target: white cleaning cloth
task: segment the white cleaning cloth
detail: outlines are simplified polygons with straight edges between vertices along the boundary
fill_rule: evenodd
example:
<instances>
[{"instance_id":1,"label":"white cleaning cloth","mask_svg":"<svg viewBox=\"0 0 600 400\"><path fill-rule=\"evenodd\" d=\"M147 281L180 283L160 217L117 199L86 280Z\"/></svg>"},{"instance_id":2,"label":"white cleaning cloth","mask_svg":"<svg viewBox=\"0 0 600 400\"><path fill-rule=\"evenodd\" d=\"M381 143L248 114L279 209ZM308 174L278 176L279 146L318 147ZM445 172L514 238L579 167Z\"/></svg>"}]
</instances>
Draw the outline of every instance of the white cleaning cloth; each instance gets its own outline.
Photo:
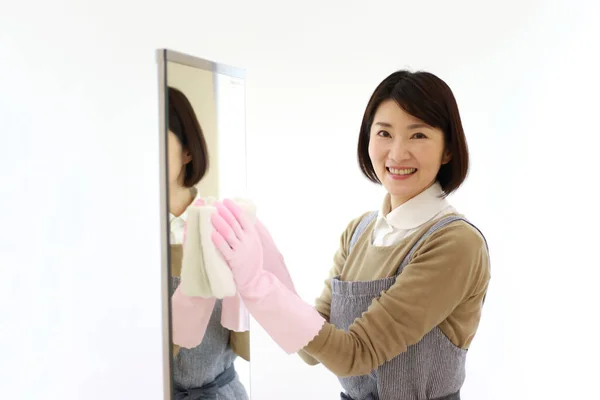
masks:
<instances>
[{"instance_id":1,"label":"white cleaning cloth","mask_svg":"<svg viewBox=\"0 0 600 400\"><path fill-rule=\"evenodd\" d=\"M204 266L205 262L205 258L202 243L200 224L201 219L200 215L203 210L199 207L193 206L188 208L188 217L186 223L185 234L185 238L183 246L183 253L180 284L182 293L187 296L210 298L214 297L206 270Z\"/></svg>"},{"instance_id":2,"label":"white cleaning cloth","mask_svg":"<svg viewBox=\"0 0 600 400\"><path fill-rule=\"evenodd\" d=\"M187 237L184 246L181 279L182 291L186 296L214 297L220 299L236 295L236 289L232 274L226 262L216 248L211 238L213 230L211 219L213 213L217 212L213 198L208 198L204 201L204 205L190 206L187 223ZM238 198L233 200L247 212L249 217L255 220L255 206L248 200Z\"/></svg>"}]
</instances>

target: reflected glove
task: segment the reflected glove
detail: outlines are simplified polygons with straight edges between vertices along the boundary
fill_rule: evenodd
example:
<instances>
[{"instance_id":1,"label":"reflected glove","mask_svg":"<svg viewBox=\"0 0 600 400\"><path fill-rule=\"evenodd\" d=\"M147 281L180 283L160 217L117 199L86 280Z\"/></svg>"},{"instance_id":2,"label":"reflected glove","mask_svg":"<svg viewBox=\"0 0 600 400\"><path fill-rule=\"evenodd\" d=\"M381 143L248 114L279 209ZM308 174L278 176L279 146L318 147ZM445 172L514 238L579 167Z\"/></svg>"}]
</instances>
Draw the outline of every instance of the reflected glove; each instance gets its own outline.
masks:
<instances>
[{"instance_id":1,"label":"reflected glove","mask_svg":"<svg viewBox=\"0 0 600 400\"><path fill-rule=\"evenodd\" d=\"M319 332L325 320L313 307L305 302L296 294L288 273L278 274L291 288L278 279L274 273L263 267L265 260L270 260L269 269L278 270L277 266L285 268L283 260L262 224L255 225L244 213L242 209L231 200L226 200L222 203L214 203L219 213L213 214L211 221L214 228L212 238L217 248L230 267L238 290L249 312L281 348L288 353L294 353L306 346ZM264 254L261 238L267 245Z\"/></svg>"},{"instance_id":2,"label":"reflected glove","mask_svg":"<svg viewBox=\"0 0 600 400\"><path fill-rule=\"evenodd\" d=\"M207 299L199 297L192 297L184 295L180 285L175 291L171 299L172 305L172 329L173 343L181 347L190 349L196 347L201 343L213 311L216 299L212 298Z\"/></svg>"}]
</instances>

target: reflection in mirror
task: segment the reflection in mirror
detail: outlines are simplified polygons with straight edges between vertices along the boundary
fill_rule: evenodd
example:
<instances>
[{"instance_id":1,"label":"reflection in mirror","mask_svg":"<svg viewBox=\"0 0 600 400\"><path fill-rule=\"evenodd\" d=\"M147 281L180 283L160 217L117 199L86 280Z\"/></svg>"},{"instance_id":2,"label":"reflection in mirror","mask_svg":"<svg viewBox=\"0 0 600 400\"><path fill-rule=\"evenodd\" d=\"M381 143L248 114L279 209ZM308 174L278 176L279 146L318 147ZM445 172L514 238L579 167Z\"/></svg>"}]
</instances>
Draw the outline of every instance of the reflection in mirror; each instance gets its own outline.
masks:
<instances>
[{"instance_id":1,"label":"reflection in mirror","mask_svg":"<svg viewBox=\"0 0 600 400\"><path fill-rule=\"evenodd\" d=\"M167 50L160 50L158 54L161 95L162 192L163 216L163 249L169 256L163 258L163 264L167 270L163 275L168 281L163 286L163 309L167 314L169 326L164 332L170 333L168 372L168 379L172 384L165 398L180 400L213 399L236 400L249 398L250 353L249 346L249 318L232 282L227 265L217 252L211 239L211 202L222 197L243 195L246 189L245 162L245 84L243 71L238 69Z\"/></svg>"}]
</instances>

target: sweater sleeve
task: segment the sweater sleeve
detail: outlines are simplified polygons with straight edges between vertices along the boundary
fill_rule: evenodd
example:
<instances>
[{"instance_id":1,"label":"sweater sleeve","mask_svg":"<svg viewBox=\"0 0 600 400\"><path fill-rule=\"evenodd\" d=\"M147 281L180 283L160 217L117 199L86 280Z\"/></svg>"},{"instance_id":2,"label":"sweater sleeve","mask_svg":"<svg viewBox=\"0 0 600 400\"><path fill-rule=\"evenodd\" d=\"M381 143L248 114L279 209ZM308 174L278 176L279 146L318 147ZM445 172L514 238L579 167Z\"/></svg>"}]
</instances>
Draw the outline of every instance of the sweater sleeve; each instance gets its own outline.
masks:
<instances>
[{"instance_id":1,"label":"sweater sleeve","mask_svg":"<svg viewBox=\"0 0 600 400\"><path fill-rule=\"evenodd\" d=\"M316 337L303 350L338 376L351 376L364 375L407 350L407 347L420 341L423 336L447 318L459 304L475 293L480 285L488 280L482 278L488 271L487 251L483 238L468 226L454 223L438 231L428 238L415 253L411 262L407 265L391 287L378 298L374 299L366 312L349 327L348 332L326 323Z\"/></svg>"},{"instance_id":2,"label":"sweater sleeve","mask_svg":"<svg viewBox=\"0 0 600 400\"><path fill-rule=\"evenodd\" d=\"M249 331L240 332L230 331L230 345L234 353L249 362L250 360L250 356Z\"/></svg>"}]
</instances>

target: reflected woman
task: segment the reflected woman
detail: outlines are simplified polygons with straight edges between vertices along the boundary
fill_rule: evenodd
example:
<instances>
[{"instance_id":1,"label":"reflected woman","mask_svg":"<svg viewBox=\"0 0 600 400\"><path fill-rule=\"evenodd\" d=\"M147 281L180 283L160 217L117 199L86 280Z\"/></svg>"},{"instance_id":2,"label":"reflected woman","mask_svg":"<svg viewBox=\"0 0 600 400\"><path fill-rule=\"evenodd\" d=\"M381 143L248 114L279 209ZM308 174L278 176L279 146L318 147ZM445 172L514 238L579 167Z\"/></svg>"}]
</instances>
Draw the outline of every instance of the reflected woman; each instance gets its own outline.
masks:
<instances>
[{"instance_id":1,"label":"reflected woman","mask_svg":"<svg viewBox=\"0 0 600 400\"><path fill-rule=\"evenodd\" d=\"M263 227L252 224L235 204L228 200L218 205L219 214L213 218L213 240L228 262L248 310L278 344L289 353L298 352L308 364L320 363L337 375L343 389L342 398L357 400L458 400L464 380L467 351L477 331L490 277L489 255L486 242L480 231L453 208L445 197L460 187L467 175L469 162L466 140L455 98L447 84L432 73L401 71L392 74L382 81L374 91L364 114L358 140L358 161L364 176L383 186L387 192L378 210L353 218L343 231L330 273L315 308L303 302L288 285L276 279L265 269L266 263L283 263L279 253Z\"/></svg>"},{"instance_id":2,"label":"reflected woman","mask_svg":"<svg viewBox=\"0 0 600 400\"><path fill-rule=\"evenodd\" d=\"M208 171L209 161L205 139L195 113L187 97L179 90L168 87L168 151L171 263L172 284L173 353L174 400L192 400L209 398L222 400L247 399L247 394L234 369L234 361L238 355L249 361L249 340L248 332L237 332L229 331L221 325L222 301L214 298L188 297L183 294L179 287L183 253L184 231L189 207L201 200L196 186Z\"/></svg>"}]
</instances>

